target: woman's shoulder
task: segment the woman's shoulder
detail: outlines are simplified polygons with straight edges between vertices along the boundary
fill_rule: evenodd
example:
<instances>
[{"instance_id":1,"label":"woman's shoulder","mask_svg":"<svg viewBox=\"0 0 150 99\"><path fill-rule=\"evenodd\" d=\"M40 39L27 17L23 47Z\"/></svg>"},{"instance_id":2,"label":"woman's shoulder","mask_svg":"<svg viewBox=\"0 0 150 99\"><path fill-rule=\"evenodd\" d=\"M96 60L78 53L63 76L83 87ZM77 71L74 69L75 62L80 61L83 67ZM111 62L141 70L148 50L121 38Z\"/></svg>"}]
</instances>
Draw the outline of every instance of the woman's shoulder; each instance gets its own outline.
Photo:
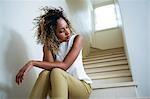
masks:
<instances>
[{"instance_id":1,"label":"woman's shoulder","mask_svg":"<svg viewBox=\"0 0 150 99\"><path fill-rule=\"evenodd\" d=\"M83 36L80 34L74 34L70 37L73 39L83 39Z\"/></svg>"},{"instance_id":2,"label":"woman's shoulder","mask_svg":"<svg viewBox=\"0 0 150 99\"><path fill-rule=\"evenodd\" d=\"M79 41L83 42L83 36L81 34L77 34L75 37L74 41Z\"/></svg>"},{"instance_id":3,"label":"woman's shoulder","mask_svg":"<svg viewBox=\"0 0 150 99\"><path fill-rule=\"evenodd\" d=\"M83 41L83 36L79 34L74 34L76 35L72 35L70 42L70 45L78 46L83 45L84 39Z\"/></svg>"}]
</instances>

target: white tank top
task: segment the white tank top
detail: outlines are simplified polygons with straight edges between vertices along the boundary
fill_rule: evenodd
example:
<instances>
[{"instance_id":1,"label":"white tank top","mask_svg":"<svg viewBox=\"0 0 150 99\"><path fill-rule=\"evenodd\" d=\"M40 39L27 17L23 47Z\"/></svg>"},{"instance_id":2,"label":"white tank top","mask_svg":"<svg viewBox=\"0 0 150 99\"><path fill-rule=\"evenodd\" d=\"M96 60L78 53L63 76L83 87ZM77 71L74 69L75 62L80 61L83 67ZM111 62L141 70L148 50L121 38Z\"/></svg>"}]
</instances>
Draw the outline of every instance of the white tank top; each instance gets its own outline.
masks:
<instances>
[{"instance_id":1,"label":"white tank top","mask_svg":"<svg viewBox=\"0 0 150 99\"><path fill-rule=\"evenodd\" d=\"M84 69L82 59L82 50L81 50L78 56L74 62L66 71L70 74L76 78L80 80L83 80L87 83L92 83L92 80L89 78ZM65 57L71 48L73 44L74 40L74 38L78 35L72 35L68 42L63 42L60 44L58 53L56 55L56 60L59 61L63 61Z\"/></svg>"}]
</instances>

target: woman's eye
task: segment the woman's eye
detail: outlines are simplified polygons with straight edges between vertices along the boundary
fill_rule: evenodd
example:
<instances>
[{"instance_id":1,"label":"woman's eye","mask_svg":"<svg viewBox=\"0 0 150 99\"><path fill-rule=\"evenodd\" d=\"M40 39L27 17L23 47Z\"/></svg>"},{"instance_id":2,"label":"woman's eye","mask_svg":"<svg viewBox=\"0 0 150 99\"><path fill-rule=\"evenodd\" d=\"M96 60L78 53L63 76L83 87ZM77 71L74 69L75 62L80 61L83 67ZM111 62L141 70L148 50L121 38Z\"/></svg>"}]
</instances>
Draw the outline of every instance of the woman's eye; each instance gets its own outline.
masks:
<instances>
[{"instance_id":1,"label":"woman's eye","mask_svg":"<svg viewBox=\"0 0 150 99\"><path fill-rule=\"evenodd\" d=\"M62 33L62 31L59 31L59 33Z\"/></svg>"},{"instance_id":2,"label":"woman's eye","mask_svg":"<svg viewBox=\"0 0 150 99\"><path fill-rule=\"evenodd\" d=\"M66 29L60 29L59 33L63 33L65 30Z\"/></svg>"},{"instance_id":3,"label":"woman's eye","mask_svg":"<svg viewBox=\"0 0 150 99\"><path fill-rule=\"evenodd\" d=\"M60 32L59 30L59 33L63 33L64 31L65 30L61 30Z\"/></svg>"}]
</instances>

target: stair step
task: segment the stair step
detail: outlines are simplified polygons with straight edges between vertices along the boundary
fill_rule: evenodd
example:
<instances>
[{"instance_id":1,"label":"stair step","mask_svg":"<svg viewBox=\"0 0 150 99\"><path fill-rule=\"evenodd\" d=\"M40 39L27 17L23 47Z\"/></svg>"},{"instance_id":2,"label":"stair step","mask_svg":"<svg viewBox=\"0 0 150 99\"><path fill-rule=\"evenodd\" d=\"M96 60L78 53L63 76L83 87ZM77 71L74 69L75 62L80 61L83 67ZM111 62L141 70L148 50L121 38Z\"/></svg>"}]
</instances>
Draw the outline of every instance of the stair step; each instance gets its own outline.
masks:
<instances>
[{"instance_id":1,"label":"stair step","mask_svg":"<svg viewBox=\"0 0 150 99\"><path fill-rule=\"evenodd\" d=\"M137 87L136 83L135 83L131 81L132 82L124 82L118 83L106 84L102 84L98 86L94 87L96 86L92 86L93 88L92 94L90 95L89 99L137 99L136 96L137 98L136 93L137 95L136 91L136 87Z\"/></svg>"},{"instance_id":2,"label":"stair step","mask_svg":"<svg viewBox=\"0 0 150 99\"><path fill-rule=\"evenodd\" d=\"M95 86L99 85L100 84L106 84L115 83L128 82L133 81L132 78L133 77L119 77L115 78L103 79L101 79L91 80L93 81L92 85Z\"/></svg>"},{"instance_id":3,"label":"stair step","mask_svg":"<svg viewBox=\"0 0 150 99\"><path fill-rule=\"evenodd\" d=\"M110 88L123 87L133 86L137 86L135 82L131 81L130 82L126 82L114 83L106 84L102 84L92 85L92 87L94 90L97 89L101 89Z\"/></svg>"},{"instance_id":4,"label":"stair step","mask_svg":"<svg viewBox=\"0 0 150 99\"><path fill-rule=\"evenodd\" d=\"M94 58L99 57L109 56L113 55L124 54L124 52L115 52L111 53L104 53L106 54L99 53L95 53L95 55L90 55L90 54L86 57L84 59Z\"/></svg>"},{"instance_id":5,"label":"stair step","mask_svg":"<svg viewBox=\"0 0 150 99\"><path fill-rule=\"evenodd\" d=\"M85 62L83 63L84 65L96 63L106 62L119 60L126 60L128 58L124 57L115 57L117 58L112 58L108 59L98 60Z\"/></svg>"},{"instance_id":6,"label":"stair step","mask_svg":"<svg viewBox=\"0 0 150 99\"><path fill-rule=\"evenodd\" d=\"M117 65L117 66L103 67L89 68L85 69L86 73L89 73L87 74L92 73L105 72L117 70L122 70L127 69L125 70L129 69L129 66L127 65Z\"/></svg>"},{"instance_id":7,"label":"stair step","mask_svg":"<svg viewBox=\"0 0 150 99\"><path fill-rule=\"evenodd\" d=\"M109 52L120 51L124 51L124 48L122 47L118 48L116 48L101 50L103 49L93 48L90 49L90 53L101 52Z\"/></svg>"},{"instance_id":8,"label":"stair step","mask_svg":"<svg viewBox=\"0 0 150 99\"><path fill-rule=\"evenodd\" d=\"M92 61L104 59L106 59L118 57L125 57L125 54L119 54L117 55L106 56L98 57L89 58L85 59L87 58L83 59L83 62Z\"/></svg>"},{"instance_id":9,"label":"stair step","mask_svg":"<svg viewBox=\"0 0 150 99\"><path fill-rule=\"evenodd\" d=\"M121 71L116 71L104 72L100 73L88 74L88 76L92 79L105 79L113 78L117 77L115 78L120 77L130 77L131 75L130 70L119 70Z\"/></svg>"},{"instance_id":10,"label":"stair step","mask_svg":"<svg viewBox=\"0 0 150 99\"><path fill-rule=\"evenodd\" d=\"M88 64L84 65L84 67L85 69L90 68L100 67L109 66L122 65L127 65L128 64L127 60L121 60L117 61L114 61L101 63Z\"/></svg>"},{"instance_id":11,"label":"stair step","mask_svg":"<svg viewBox=\"0 0 150 99\"><path fill-rule=\"evenodd\" d=\"M90 53L97 52L98 50L98 52L103 50L96 48L90 48Z\"/></svg>"},{"instance_id":12,"label":"stair step","mask_svg":"<svg viewBox=\"0 0 150 99\"><path fill-rule=\"evenodd\" d=\"M124 50L122 49L110 49L106 50L102 50L90 52L90 55L94 55L98 53L104 54L109 53L120 52L124 52Z\"/></svg>"}]
</instances>

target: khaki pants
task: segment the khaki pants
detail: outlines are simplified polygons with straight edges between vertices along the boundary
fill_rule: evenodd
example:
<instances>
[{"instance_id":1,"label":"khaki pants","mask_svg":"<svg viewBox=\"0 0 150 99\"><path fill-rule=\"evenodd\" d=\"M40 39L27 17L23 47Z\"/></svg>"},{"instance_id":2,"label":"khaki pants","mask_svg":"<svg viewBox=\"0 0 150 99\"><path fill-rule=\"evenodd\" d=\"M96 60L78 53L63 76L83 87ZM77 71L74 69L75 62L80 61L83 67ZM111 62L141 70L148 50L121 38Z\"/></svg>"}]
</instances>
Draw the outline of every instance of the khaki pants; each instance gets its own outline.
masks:
<instances>
[{"instance_id":1,"label":"khaki pants","mask_svg":"<svg viewBox=\"0 0 150 99\"><path fill-rule=\"evenodd\" d=\"M49 93L50 99L88 99L92 90L89 84L88 84L83 81L81 81L75 78L63 70L58 68L55 68L50 71L46 70L45 70L40 73L38 78L35 84L29 97L29 99L46 99L48 93Z\"/></svg>"}]
</instances>

